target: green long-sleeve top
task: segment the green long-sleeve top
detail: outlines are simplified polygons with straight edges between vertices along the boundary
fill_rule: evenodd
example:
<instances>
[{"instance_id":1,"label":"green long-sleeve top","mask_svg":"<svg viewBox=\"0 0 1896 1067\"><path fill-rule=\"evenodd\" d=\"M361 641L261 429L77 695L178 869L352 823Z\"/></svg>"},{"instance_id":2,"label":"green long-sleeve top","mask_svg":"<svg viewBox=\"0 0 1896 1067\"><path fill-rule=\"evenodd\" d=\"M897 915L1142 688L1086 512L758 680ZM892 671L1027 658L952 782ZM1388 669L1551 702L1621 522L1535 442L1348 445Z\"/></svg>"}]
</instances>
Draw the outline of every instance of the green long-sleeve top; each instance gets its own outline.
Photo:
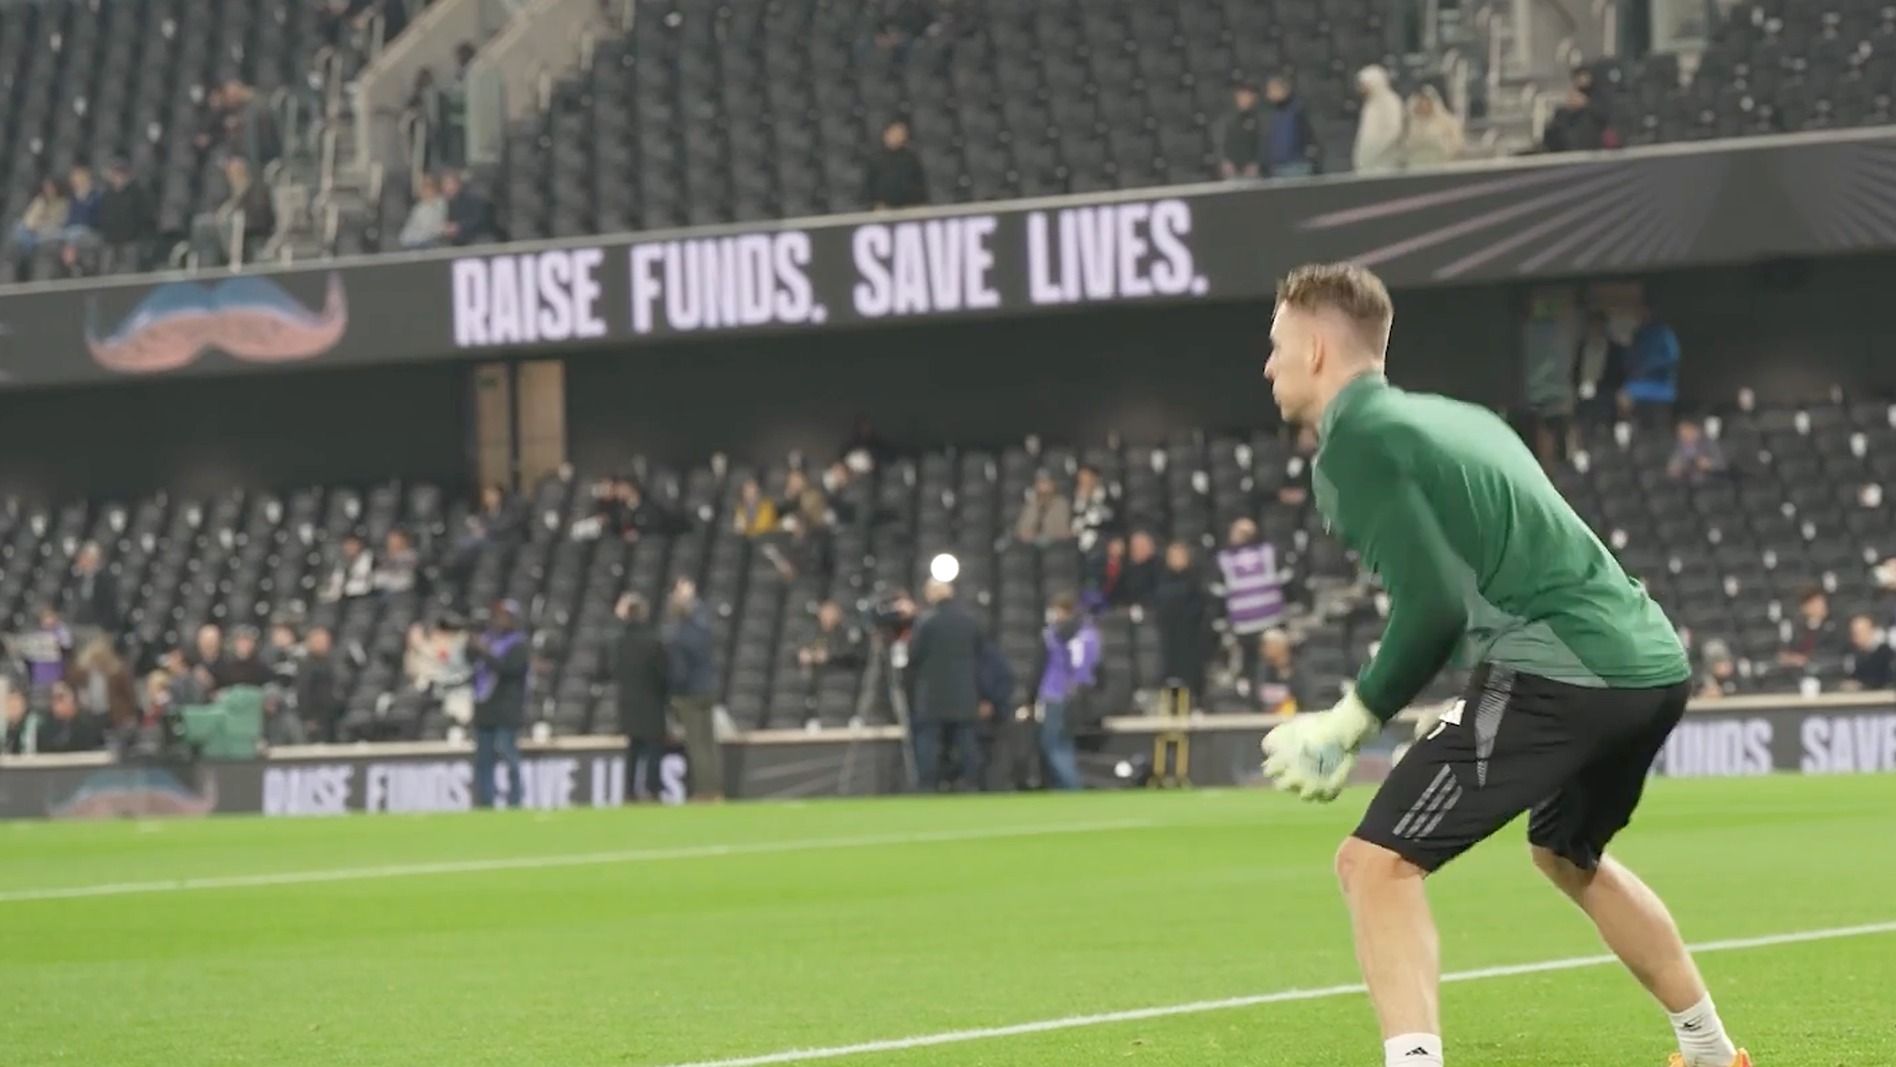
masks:
<instances>
[{"instance_id":1,"label":"green long-sleeve top","mask_svg":"<svg viewBox=\"0 0 1896 1067\"><path fill-rule=\"evenodd\" d=\"M1356 694L1373 713L1386 720L1407 706L1456 653L1464 666L1487 662L1574 685L1629 688L1676 684L1690 676L1689 660L1664 613L1567 504L1512 429L1486 409L1435 395L1405 392L1375 373L1348 383L1323 412L1313 479L1316 504L1331 530L1381 579L1391 601L1388 623L1379 650L1357 679Z\"/></svg>"}]
</instances>

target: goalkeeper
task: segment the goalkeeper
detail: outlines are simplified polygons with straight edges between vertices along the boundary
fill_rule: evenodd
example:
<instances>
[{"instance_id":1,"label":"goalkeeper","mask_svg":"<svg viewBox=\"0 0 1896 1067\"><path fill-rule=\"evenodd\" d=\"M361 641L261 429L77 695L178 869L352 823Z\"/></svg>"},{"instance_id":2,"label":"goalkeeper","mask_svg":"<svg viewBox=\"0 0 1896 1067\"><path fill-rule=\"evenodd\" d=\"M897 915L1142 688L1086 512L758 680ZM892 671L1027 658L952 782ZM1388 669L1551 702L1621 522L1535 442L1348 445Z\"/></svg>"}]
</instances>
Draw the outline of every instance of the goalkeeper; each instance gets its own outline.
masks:
<instances>
[{"instance_id":1,"label":"goalkeeper","mask_svg":"<svg viewBox=\"0 0 1896 1067\"><path fill-rule=\"evenodd\" d=\"M1391 599L1387 633L1350 695L1329 711L1297 716L1267 735L1265 771L1280 787L1316 801L1335 799L1361 745L1413 699L1458 650L1474 670L1466 695L1396 766L1336 859L1364 978L1381 1025L1388 1067L1441 1066L1438 940L1422 886L1427 876L1527 810L1534 864L1593 920L1602 938L1669 1014L1679 1044L1673 1067L1746 1067L1751 1061L1728 1040L1709 994L1663 902L1631 872L1603 852L1637 807L1650 765L1686 708L1690 670L1683 650L1664 614L1567 505L1509 426L1481 407L1390 386L1382 371L1394 311L1382 282L1362 267L1339 265L1299 268L1280 285L1265 373L1284 418L1320 431L1313 481L1316 503L1331 529L1380 577Z\"/></svg>"}]
</instances>

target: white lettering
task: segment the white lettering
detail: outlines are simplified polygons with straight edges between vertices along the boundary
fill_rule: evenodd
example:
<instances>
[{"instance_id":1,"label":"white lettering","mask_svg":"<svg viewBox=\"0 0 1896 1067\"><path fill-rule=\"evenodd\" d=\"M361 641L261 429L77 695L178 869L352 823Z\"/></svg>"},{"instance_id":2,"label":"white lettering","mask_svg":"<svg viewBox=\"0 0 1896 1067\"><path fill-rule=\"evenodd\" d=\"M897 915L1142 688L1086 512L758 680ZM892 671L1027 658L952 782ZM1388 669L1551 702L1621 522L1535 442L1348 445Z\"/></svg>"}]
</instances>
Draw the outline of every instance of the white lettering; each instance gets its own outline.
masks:
<instances>
[{"instance_id":1,"label":"white lettering","mask_svg":"<svg viewBox=\"0 0 1896 1067\"><path fill-rule=\"evenodd\" d=\"M597 313L596 306L603 288L596 275L603 262L604 250L599 248L585 248L574 251L572 257L573 264L571 287L574 316L574 334L581 338L596 338L605 336L607 329L605 321Z\"/></svg>"},{"instance_id":2,"label":"white lettering","mask_svg":"<svg viewBox=\"0 0 1896 1067\"><path fill-rule=\"evenodd\" d=\"M656 274L664 257L664 246L655 244L640 244L630 248L632 318L633 332L643 335L653 331L653 306L665 288Z\"/></svg>"},{"instance_id":3,"label":"white lettering","mask_svg":"<svg viewBox=\"0 0 1896 1067\"><path fill-rule=\"evenodd\" d=\"M822 321L823 311L812 301L812 287L807 275L811 244L808 234L800 230L787 232L667 241L633 246L630 251L633 332L645 335L662 330L681 331ZM662 302L662 321L657 317Z\"/></svg>"},{"instance_id":4,"label":"white lettering","mask_svg":"<svg viewBox=\"0 0 1896 1067\"><path fill-rule=\"evenodd\" d=\"M263 787L263 813L268 816L316 816L345 814L348 809L347 804L355 768L347 764L320 764L316 765L291 765L265 768Z\"/></svg>"},{"instance_id":5,"label":"white lettering","mask_svg":"<svg viewBox=\"0 0 1896 1067\"><path fill-rule=\"evenodd\" d=\"M1126 204L1117 211L1118 272L1119 296L1126 298L1142 298L1152 295L1153 286L1146 276L1144 261L1149 245L1145 236L1150 208L1145 204Z\"/></svg>"},{"instance_id":6,"label":"white lettering","mask_svg":"<svg viewBox=\"0 0 1896 1067\"><path fill-rule=\"evenodd\" d=\"M420 762L380 762L368 764L366 769L364 810L372 812L405 813L424 813L469 810L472 806L472 768L470 762L464 759Z\"/></svg>"},{"instance_id":7,"label":"white lettering","mask_svg":"<svg viewBox=\"0 0 1896 1067\"><path fill-rule=\"evenodd\" d=\"M490 261L492 270L490 318L490 335L492 344L519 343L524 339L520 320L519 293L519 280L515 257L501 256Z\"/></svg>"},{"instance_id":8,"label":"white lettering","mask_svg":"<svg viewBox=\"0 0 1896 1067\"><path fill-rule=\"evenodd\" d=\"M1773 735L1772 723L1762 718L1696 722L1688 720L1675 729L1661 752L1659 768L1667 777L1717 777L1763 775L1772 772L1773 764L1770 748Z\"/></svg>"},{"instance_id":9,"label":"white lettering","mask_svg":"<svg viewBox=\"0 0 1896 1067\"><path fill-rule=\"evenodd\" d=\"M867 224L857 228L852 237L852 253L859 279L853 290L853 303L858 314L867 317L878 317L888 314L891 304L891 279L884 262L888 255L892 243L889 227L879 224Z\"/></svg>"},{"instance_id":10,"label":"white lettering","mask_svg":"<svg viewBox=\"0 0 1896 1067\"><path fill-rule=\"evenodd\" d=\"M1195 266L1191 252L1185 241L1192 228L1191 207L1183 200L1169 199L1156 202L1152 207L1151 220L1152 243L1159 257L1152 265L1151 276L1153 286L1160 294L1181 295L1191 292L1195 281Z\"/></svg>"},{"instance_id":11,"label":"white lettering","mask_svg":"<svg viewBox=\"0 0 1896 1067\"><path fill-rule=\"evenodd\" d=\"M456 344L462 348L542 341L559 342L604 336L608 328L595 309L600 292L597 271L604 257L601 248L582 248L458 260L452 265Z\"/></svg>"},{"instance_id":12,"label":"white lettering","mask_svg":"<svg viewBox=\"0 0 1896 1067\"><path fill-rule=\"evenodd\" d=\"M1030 212L1026 219L1029 299L1037 305L1075 303L1205 293L1205 281L1196 275L1188 238L1191 231L1191 206L1181 199L1068 208L1052 212Z\"/></svg>"},{"instance_id":13,"label":"white lettering","mask_svg":"<svg viewBox=\"0 0 1896 1067\"><path fill-rule=\"evenodd\" d=\"M573 312L571 295L572 263L566 255L554 252L541 255L538 260L538 313L534 316L536 336L550 341L569 339L573 328ZM523 306L531 306L535 294L530 291L523 295Z\"/></svg>"},{"instance_id":14,"label":"white lettering","mask_svg":"<svg viewBox=\"0 0 1896 1067\"><path fill-rule=\"evenodd\" d=\"M479 259L464 259L453 262L452 277L455 343L457 347L478 347L489 343L487 323L488 311L488 274L483 261Z\"/></svg>"},{"instance_id":15,"label":"white lettering","mask_svg":"<svg viewBox=\"0 0 1896 1067\"><path fill-rule=\"evenodd\" d=\"M986 215L890 224L871 223L858 228L852 236L852 253L859 279L852 292L855 308L865 317L953 312L998 306L1001 298L989 279L995 258L990 243L998 220Z\"/></svg>"},{"instance_id":16,"label":"white lettering","mask_svg":"<svg viewBox=\"0 0 1896 1067\"><path fill-rule=\"evenodd\" d=\"M1063 302L1063 290L1054 277L1047 216L1044 212L1034 211L1027 215L1029 298L1036 306Z\"/></svg>"},{"instance_id":17,"label":"white lettering","mask_svg":"<svg viewBox=\"0 0 1896 1067\"><path fill-rule=\"evenodd\" d=\"M992 247L992 239L999 221L991 214L964 219L964 230L966 245L963 256L965 274L963 295L967 307L973 309L992 309L1000 306L1000 295L991 282L991 274L995 259Z\"/></svg>"}]
</instances>

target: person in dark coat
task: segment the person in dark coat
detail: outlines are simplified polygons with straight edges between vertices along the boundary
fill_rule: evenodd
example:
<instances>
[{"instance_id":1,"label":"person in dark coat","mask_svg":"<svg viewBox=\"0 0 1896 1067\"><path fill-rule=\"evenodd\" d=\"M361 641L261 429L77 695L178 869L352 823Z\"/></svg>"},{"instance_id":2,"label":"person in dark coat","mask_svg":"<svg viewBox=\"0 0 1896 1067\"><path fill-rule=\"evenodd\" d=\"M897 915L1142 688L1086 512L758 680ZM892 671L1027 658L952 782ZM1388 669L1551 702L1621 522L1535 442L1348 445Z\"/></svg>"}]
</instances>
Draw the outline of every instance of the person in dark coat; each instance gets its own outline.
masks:
<instances>
[{"instance_id":1,"label":"person in dark coat","mask_svg":"<svg viewBox=\"0 0 1896 1067\"><path fill-rule=\"evenodd\" d=\"M1167 549L1164 568L1153 600L1160 640L1162 676L1168 686L1183 689L1191 696L1193 708L1204 690L1211 602L1205 583L1195 567L1189 546L1182 542L1173 542Z\"/></svg>"},{"instance_id":2,"label":"person in dark coat","mask_svg":"<svg viewBox=\"0 0 1896 1067\"><path fill-rule=\"evenodd\" d=\"M297 714L303 721L308 737L327 743L339 742L338 729L344 713L331 633L327 628L318 626L311 629L305 637L303 654L296 663L294 686Z\"/></svg>"},{"instance_id":3,"label":"person in dark coat","mask_svg":"<svg viewBox=\"0 0 1896 1067\"><path fill-rule=\"evenodd\" d=\"M977 621L956 600L952 584L932 580L925 589L925 598L932 607L917 621L908 656L914 696L910 712L910 732L915 755L918 789L934 793L942 785L941 764L945 748L959 753L958 781L968 788L977 788L981 780L981 753L976 729L981 705L978 682L981 635Z\"/></svg>"},{"instance_id":4,"label":"person in dark coat","mask_svg":"<svg viewBox=\"0 0 1896 1067\"><path fill-rule=\"evenodd\" d=\"M508 770L509 804L520 807L523 791L518 735L525 722L528 682L531 663L528 636L518 620L518 608L512 601L502 600L492 606L487 631L468 640L467 655L473 669L475 748L475 806L492 807L496 791L494 778L497 761L505 761Z\"/></svg>"},{"instance_id":5,"label":"person in dark coat","mask_svg":"<svg viewBox=\"0 0 1896 1067\"><path fill-rule=\"evenodd\" d=\"M76 629L98 629L115 638L122 623L118 584L113 575L103 569L101 551L96 543L86 542L75 557L65 616L70 625Z\"/></svg>"},{"instance_id":6,"label":"person in dark coat","mask_svg":"<svg viewBox=\"0 0 1896 1067\"><path fill-rule=\"evenodd\" d=\"M925 172L919 157L909 143L909 127L905 121L897 119L887 124L882 136L882 150L871 156L865 169L864 198L872 208L879 210L909 207L927 203L928 195Z\"/></svg>"},{"instance_id":7,"label":"person in dark coat","mask_svg":"<svg viewBox=\"0 0 1896 1067\"><path fill-rule=\"evenodd\" d=\"M656 627L650 622L647 603L634 593L620 598L615 612L623 624L614 652L613 669L616 684L620 728L627 737L627 795L639 799L658 799L661 794L661 767L669 732L667 718L670 695L670 656Z\"/></svg>"},{"instance_id":8,"label":"person in dark coat","mask_svg":"<svg viewBox=\"0 0 1896 1067\"><path fill-rule=\"evenodd\" d=\"M41 721L37 739L38 751L44 753L64 753L94 751L105 748L105 723L103 717L80 709L75 690L63 681L52 686L49 692L49 714Z\"/></svg>"},{"instance_id":9,"label":"person in dark coat","mask_svg":"<svg viewBox=\"0 0 1896 1067\"><path fill-rule=\"evenodd\" d=\"M692 796L713 800L721 799L724 794L722 752L715 730L715 703L719 690L719 677L714 658L715 640L707 609L698 598L694 582L682 577L675 584L667 607L671 618L664 638L669 658L669 684L673 709L680 721L684 733Z\"/></svg>"}]
</instances>

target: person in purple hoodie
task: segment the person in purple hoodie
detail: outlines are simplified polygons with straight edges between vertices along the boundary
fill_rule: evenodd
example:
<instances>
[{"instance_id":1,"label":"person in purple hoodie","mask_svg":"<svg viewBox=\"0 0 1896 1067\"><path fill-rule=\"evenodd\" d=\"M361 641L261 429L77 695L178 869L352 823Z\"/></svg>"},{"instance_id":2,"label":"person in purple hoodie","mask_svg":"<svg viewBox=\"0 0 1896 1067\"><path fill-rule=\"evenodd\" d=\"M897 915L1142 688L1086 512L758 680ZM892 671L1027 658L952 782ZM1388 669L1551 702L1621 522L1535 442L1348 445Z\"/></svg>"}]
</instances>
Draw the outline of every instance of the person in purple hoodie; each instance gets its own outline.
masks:
<instances>
[{"instance_id":1,"label":"person in purple hoodie","mask_svg":"<svg viewBox=\"0 0 1896 1067\"><path fill-rule=\"evenodd\" d=\"M1039 746L1046 765L1050 789L1071 790L1081 788L1074 737L1076 722L1084 717L1079 706L1090 697L1097 680L1101 651L1100 634L1091 619L1078 613L1075 596L1062 593L1051 602L1044 638L1043 662L1037 693L1042 709Z\"/></svg>"},{"instance_id":2,"label":"person in purple hoodie","mask_svg":"<svg viewBox=\"0 0 1896 1067\"><path fill-rule=\"evenodd\" d=\"M492 807L495 797L495 770L498 762L507 763L509 804L520 808L523 791L518 735L525 723L530 666L529 637L519 621L519 607L511 600L501 600L492 605L487 631L468 642L468 657L473 666L475 749L475 805L482 808Z\"/></svg>"},{"instance_id":3,"label":"person in purple hoodie","mask_svg":"<svg viewBox=\"0 0 1896 1067\"><path fill-rule=\"evenodd\" d=\"M69 657L74 646L73 637L56 608L49 603L39 608L36 628L21 635L17 645L18 653L25 664L29 687L36 691L45 691L65 679Z\"/></svg>"}]
</instances>

